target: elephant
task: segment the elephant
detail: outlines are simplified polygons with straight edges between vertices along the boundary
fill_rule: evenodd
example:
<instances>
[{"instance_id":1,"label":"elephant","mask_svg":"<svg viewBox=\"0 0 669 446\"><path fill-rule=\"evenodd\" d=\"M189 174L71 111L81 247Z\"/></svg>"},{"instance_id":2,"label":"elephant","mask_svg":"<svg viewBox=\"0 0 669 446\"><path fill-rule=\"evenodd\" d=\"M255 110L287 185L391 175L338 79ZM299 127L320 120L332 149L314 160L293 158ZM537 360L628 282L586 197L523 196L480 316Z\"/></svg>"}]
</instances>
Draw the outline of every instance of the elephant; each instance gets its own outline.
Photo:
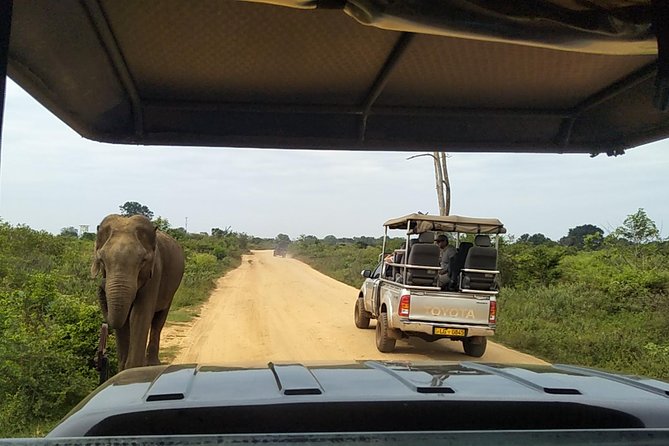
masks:
<instances>
[{"instance_id":1,"label":"elephant","mask_svg":"<svg viewBox=\"0 0 669 446\"><path fill-rule=\"evenodd\" d=\"M135 215L128 217L112 214L105 217L98 226L91 272L94 278L101 274L102 280L98 288L98 296L104 319L110 329L115 330L119 367L119 371L129 368L160 364L158 355L161 331L164 325L174 296L183 277L185 264L183 249L173 238L162 232L145 216Z\"/></svg>"}]
</instances>

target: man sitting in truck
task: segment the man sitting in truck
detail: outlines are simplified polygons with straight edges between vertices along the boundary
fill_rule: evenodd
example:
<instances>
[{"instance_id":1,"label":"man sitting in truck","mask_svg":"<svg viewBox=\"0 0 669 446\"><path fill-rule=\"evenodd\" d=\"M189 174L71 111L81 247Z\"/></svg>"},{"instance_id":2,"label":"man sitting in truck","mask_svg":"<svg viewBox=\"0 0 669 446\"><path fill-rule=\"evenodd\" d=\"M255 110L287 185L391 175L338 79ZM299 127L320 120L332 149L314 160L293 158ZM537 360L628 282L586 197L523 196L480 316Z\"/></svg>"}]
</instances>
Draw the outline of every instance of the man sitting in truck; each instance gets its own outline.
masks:
<instances>
[{"instance_id":1,"label":"man sitting in truck","mask_svg":"<svg viewBox=\"0 0 669 446\"><path fill-rule=\"evenodd\" d=\"M440 269L438 279L438 285L441 287L448 284L450 280L450 274L449 270L450 260L456 253L456 249L449 244L449 240L447 236L443 234L441 234L436 237L435 242L440 248Z\"/></svg>"}]
</instances>

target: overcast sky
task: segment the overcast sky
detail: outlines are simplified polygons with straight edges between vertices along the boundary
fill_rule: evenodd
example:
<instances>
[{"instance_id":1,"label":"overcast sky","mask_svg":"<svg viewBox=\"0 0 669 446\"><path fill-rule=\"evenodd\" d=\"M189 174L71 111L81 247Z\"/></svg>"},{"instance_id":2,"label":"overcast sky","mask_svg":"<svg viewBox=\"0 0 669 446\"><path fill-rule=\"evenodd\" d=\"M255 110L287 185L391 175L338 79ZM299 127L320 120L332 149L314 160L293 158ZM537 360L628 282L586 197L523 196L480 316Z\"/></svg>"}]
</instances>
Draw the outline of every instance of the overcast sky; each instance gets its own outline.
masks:
<instances>
[{"instance_id":1,"label":"overcast sky","mask_svg":"<svg viewBox=\"0 0 669 446\"><path fill-rule=\"evenodd\" d=\"M383 220L417 211L438 214L431 158L405 159L415 153L386 152L292 151L256 149L121 146L92 142L79 136L9 80L7 94L0 169L0 218L13 224L22 224L56 233L66 226L90 225L92 230L105 215L116 212L125 201L138 201L175 226L184 226L187 216L189 232L209 231L213 227L228 228L267 238L285 232L294 238L301 234L349 236L382 234ZM669 229L669 140L626 151L624 157L573 155L479 154L453 153L448 162L453 194L451 214L500 218L511 234L542 233L555 240L566 234L570 227L590 223L609 231L621 224L625 216L643 207L667 237Z\"/></svg>"}]
</instances>

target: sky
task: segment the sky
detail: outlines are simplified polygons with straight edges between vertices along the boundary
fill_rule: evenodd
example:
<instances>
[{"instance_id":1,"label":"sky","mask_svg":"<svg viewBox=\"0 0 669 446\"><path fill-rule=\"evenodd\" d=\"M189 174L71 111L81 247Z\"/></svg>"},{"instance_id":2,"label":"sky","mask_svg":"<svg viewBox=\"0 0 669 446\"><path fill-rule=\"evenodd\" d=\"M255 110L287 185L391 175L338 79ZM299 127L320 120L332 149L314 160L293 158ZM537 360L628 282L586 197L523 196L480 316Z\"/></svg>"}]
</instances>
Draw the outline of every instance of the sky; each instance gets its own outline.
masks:
<instances>
[{"instance_id":1,"label":"sky","mask_svg":"<svg viewBox=\"0 0 669 446\"><path fill-rule=\"evenodd\" d=\"M282 232L294 239L300 235L382 236L384 220L414 212L438 214L432 159L427 156L407 161L412 152L295 151L289 150L107 145L84 139L39 104L12 81L8 80L0 169L0 220L55 233L68 226L90 225L92 231L105 215L119 212L119 206L128 201L140 202L176 227L187 226L189 232L205 232L216 226L261 237L273 237ZM665 237L669 234L669 139L629 150L620 157L577 155L499 154L451 153L448 162L452 193L451 214L499 218L513 235L541 233L555 240L567 234L568 229L583 224L594 224L608 232L621 225L626 216L643 207Z\"/></svg>"}]
</instances>

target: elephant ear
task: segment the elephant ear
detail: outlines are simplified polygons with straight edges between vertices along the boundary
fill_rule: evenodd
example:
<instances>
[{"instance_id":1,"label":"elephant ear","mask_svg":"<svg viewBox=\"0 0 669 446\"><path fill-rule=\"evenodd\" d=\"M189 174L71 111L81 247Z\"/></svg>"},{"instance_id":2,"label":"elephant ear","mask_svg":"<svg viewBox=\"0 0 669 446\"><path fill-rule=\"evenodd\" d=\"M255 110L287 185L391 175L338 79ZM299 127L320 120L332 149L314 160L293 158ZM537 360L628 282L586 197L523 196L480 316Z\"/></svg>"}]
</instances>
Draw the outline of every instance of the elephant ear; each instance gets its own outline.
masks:
<instances>
[{"instance_id":1,"label":"elephant ear","mask_svg":"<svg viewBox=\"0 0 669 446\"><path fill-rule=\"evenodd\" d=\"M91 278L95 279L102 270L103 278L105 275L104 269L100 261L95 257L91 265Z\"/></svg>"},{"instance_id":2,"label":"elephant ear","mask_svg":"<svg viewBox=\"0 0 669 446\"><path fill-rule=\"evenodd\" d=\"M148 225L140 224L137 228L137 237L141 244L147 251L151 253L153 260L150 272L149 277L150 279L153 275L155 263L155 255L157 240L157 231L158 227L152 224Z\"/></svg>"},{"instance_id":3,"label":"elephant ear","mask_svg":"<svg viewBox=\"0 0 669 446\"><path fill-rule=\"evenodd\" d=\"M101 271L104 278L105 274L104 266L99 258L98 251L107 241L110 237L112 232L112 221L120 216L112 214L104 218L102 222L97 227L97 231L94 252L94 257L91 266L91 278L96 278Z\"/></svg>"},{"instance_id":4,"label":"elephant ear","mask_svg":"<svg viewBox=\"0 0 669 446\"><path fill-rule=\"evenodd\" d=\"M151 252L155 251L156 247L157 234L156 233L157 228L152 225L139 225L136 230L138 239L146 250Z\"/></svg>"},{"instance_id":5,"label":"elephant ear","mask_svg":"<svg viewBox=\"0 0 669 446\"><path fill-rule=\"evenodd\" d=\"M102 277L106 277L105 270L105 269L100 260L96 254L91 265L91 278L95 279L102 271Z\"/></svg>"}]
</instances>

